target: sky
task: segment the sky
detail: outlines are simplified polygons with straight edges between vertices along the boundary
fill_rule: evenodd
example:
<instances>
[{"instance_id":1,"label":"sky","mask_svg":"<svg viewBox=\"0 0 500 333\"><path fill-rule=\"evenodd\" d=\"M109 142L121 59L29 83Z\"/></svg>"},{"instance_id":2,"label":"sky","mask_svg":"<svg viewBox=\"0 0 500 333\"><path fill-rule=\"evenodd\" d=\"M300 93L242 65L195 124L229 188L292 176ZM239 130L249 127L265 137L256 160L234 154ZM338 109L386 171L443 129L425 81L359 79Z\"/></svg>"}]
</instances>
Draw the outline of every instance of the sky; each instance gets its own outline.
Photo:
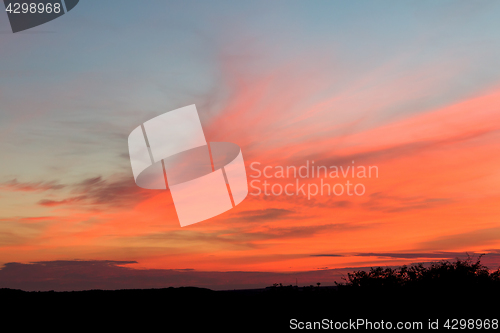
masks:
<instances>
[{"instance_id":1,"label":"sky","mask_svg":"<svg viewBox=\"0 0 500 333\"><path fill-rule=\"evenodd\" d=\"M274 283L331 285L347 272L377 266L391 266L486 254L481 261L493 270L500 266L500 171L500 66L500 3L496 1L157 1L82 0L71 12L38 27L13 34L5 12L0 18L0 286L28 290L67 290L165 287L190 285L220 289L266 287ZM126 138L140 124L163 113L195 103L207 141L225 141L240 145L245 163L249 187L248 197L236 207L214 218L181 228L169 190L144 190L135 185ZM279 175L279 169L292 170L309 165L309 177ZM326 167L329 177L318 177L313 165ZM326 184L338 191L328 196Z\"/></svg>"}]
</instances>

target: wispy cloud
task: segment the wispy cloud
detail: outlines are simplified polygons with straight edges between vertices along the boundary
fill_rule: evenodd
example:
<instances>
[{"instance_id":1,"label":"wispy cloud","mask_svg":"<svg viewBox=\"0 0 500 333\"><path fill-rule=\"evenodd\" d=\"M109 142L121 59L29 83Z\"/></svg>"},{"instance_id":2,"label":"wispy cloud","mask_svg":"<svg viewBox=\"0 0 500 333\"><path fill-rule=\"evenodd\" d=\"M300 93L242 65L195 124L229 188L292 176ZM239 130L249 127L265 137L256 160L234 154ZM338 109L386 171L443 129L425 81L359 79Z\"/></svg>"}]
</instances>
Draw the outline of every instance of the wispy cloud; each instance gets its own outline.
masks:
<instances>
[{"instance_id":1,"label":"wispy cloud","mask_svg":"<svg viewBox=\"0 0 500 333\"><path fill-rule=\"evenodd\" d=\"M492 228L469 230L471 231L456 234L440 236L428 241L422 242L416 246L418 249L427 250L452 249L461 248L472 248L480 246L484 248L489 246L498 244L500 237L500 227L494 227Z\"/></svg>"},{"instance_id":2,"label":"wispy cloud","mask_svg":"<svg viewBox=\"0 0 500 333\"><path fill-rule=\"evenodd\" d=\"M66 185L60 184L55 181L45 182L19 182L16 178L6 182L0 183L0 190L14 191L25 192L40 192L52 190L58 190L62 189L66 187Z\"/></svg>"},{"instance_id":3,"label":"wispy cloud","mask_svg":"<svg viewBox=\"0 0 500 333\"><path fill-rule=\"evenodd\" d=\"M362 204L363 207L372 210L377 210L392 213L432 208L453 203L453 200L446 198L434 198L403 196L396 196L386 195L380 192L375 192L370 195L368 200Z\"/></svg>"},{"instance_id":4,"label":"wispy cloud","mask_svg":"<svg viewBox=\"0 0 500 333\"><path fill-rule=\"evenodd\" d=\"M43 199L38 202L39 205L50 207L66 205L75 205L97 207L101 206L126 207L131 204L138 203L157 194L157 191L145 190L137 186L131 176L120 175L110 179L104 179L100 176L86 179L76 184L66 185L70 190L70 194L65 198L59 200L49 199Z\"/></svg>"},{"instance_id":5,"label":"wispy cloud","mask_svg":"<svg viewBox=\"0 0 500 333\"><path fill-rule=\"evenodd\" d=\"M277 221L283 218L291 219L292 218L299 218L295 211L287 209L275 208L265 208L267 209L255 210L249 210L240 212L235 214L235 218L239 220L247 221L251 222L270 221Z\"/></svg>"}]
</instances>

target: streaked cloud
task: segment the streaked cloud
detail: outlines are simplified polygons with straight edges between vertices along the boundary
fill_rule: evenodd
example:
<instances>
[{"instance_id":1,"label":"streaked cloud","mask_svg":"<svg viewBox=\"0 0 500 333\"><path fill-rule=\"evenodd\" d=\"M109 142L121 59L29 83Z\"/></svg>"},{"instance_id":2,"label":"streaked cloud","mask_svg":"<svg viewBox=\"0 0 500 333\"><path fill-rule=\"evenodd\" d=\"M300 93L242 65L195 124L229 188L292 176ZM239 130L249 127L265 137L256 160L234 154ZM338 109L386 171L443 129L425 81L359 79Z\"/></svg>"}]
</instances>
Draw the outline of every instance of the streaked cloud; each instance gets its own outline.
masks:
<instances>
[{"instance_id":1,"label":"streaked cloud","mask_svg":"<svg viewBox=\"0 0 500 333\"><path fill-rule=\"evenodd\" d=\"M19 182L16 178L6 182L0 183L0 190L12 191L29 192L40 192L52 190L58 190L62 189L67 185L60 184L55 181L45 182Z\"/></svg>"}]
</instances>

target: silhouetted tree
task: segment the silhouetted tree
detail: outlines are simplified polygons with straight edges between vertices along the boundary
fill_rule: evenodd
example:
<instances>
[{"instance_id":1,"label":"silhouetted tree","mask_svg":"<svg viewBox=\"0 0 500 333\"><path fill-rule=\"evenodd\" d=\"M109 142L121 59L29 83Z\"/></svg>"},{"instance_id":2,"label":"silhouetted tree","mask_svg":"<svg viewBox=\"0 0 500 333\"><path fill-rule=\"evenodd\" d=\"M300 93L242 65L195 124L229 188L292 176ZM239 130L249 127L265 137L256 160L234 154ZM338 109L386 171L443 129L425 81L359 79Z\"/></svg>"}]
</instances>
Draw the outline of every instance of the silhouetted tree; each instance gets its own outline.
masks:
<instances>
[{"instance_id":1,"label":"silhouetted tree","mask_svg":"<svg viewBox=\"0 0 500 333\"><path fill-rule=\"evenodd\" d=\"M410 287L443 288L457 288L465 286L469 287L485 287L500 284L500 268L493 272L489 271L488 267L481 264L481 254L475 262L468 254L467 259L463 260L457 258L455 262L450 262L445 260L431 264L427 267L422 264L414 264L410 266L405 265L395 269L378 267L372 268L368 272L364 271L357 271L347 274L347 278L343 278L345 282L337 285L345 287L370 289Z\"/></svg>"}]
</instances>

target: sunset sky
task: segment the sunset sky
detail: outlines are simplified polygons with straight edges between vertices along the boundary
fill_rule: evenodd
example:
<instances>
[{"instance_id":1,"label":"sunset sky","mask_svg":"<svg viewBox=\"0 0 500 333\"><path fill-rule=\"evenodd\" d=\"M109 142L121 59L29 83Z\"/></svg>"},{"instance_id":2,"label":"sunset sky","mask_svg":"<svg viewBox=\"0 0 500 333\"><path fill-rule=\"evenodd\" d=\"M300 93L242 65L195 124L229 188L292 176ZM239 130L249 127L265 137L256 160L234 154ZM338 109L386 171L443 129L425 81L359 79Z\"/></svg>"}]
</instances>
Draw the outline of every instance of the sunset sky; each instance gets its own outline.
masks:
<instances>
[{"instance_id":1,"label":"sunset sky","mask_svg":"<svg viewBox=\"0 0 500 333\"><path fill-rule=\"evenodd\" d=\"M275 283L332 285L345 271L374 266L394 266L487 253L482 262L492 269L500 267L500 41L500 1L158 1L82 0L72 11L53 21L13 35L5 12L0 19L0 286L27 290L194 286L222 289L264 287ZM247 198L232 210L211 219L181 228L169 190L145 190L135 186L126 138L134 128L154 117L193 103L197 108L207 141L227 141L241 146L249 182L277 184L320 184L321 178L276 178L256 177L265 166L273 176L277 167L313 165L331 167L376 166L377 176L324 178L322 182L364 184L364 195L265 195L250 186Z\"/></svg>"}]
</instances>

